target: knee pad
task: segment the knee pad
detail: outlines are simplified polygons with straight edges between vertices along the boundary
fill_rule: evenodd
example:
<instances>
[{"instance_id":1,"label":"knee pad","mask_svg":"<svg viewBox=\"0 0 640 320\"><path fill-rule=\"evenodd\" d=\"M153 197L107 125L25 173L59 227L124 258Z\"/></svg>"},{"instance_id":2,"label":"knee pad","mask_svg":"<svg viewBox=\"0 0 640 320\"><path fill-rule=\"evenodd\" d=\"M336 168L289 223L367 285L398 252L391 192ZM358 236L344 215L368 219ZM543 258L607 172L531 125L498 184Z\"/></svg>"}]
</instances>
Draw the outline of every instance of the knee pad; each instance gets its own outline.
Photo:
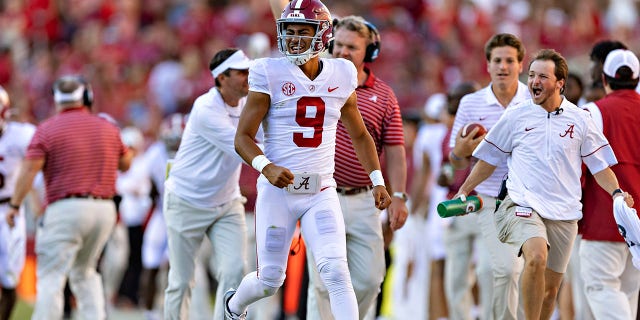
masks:
<instances>
[{"instance_id":1,"label":"knee pad","mask_svg":"<svg viewBox=\"0 0 640 320\"><path fill-rule=\"evenodd\" d=\"M285 277L285 273L281 266L276 266L272 265L268 265L260 268L259 278L260 282L265 285L267 290L273 289L272 295L276 290L283 285Z\"/></svg>"},{"instance_id":2,"label":"knee pad","mask_svg":"<svg viewBox=\"0 0 640 320\"><path fill-rule=\"evenodd\" d=\"M344 285L347 281L351 286L351 279L350 281L348 266L346 261L338 259L327 259L325 262L318 265L318 268L320 275L324 282L328 290L331 291L331 286L340 285Z\"/></svg>"}]
</instances>

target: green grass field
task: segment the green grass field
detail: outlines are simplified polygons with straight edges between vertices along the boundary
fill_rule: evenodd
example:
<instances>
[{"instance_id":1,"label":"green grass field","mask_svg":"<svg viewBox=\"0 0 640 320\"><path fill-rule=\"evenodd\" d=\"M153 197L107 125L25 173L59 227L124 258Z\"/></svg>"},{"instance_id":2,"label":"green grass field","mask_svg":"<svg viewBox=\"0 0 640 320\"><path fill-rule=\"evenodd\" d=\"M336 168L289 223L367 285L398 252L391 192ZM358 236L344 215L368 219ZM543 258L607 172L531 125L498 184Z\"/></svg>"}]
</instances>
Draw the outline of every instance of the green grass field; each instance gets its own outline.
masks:
<instances>
[{"instance_id":1,"label":"green grass field","mask_svg":"<svg viewBox=\"0 0 640 320\"><path fill-rule=\"evenodd\" d=\"M19 299L15 307L10 320L25 320L30 319L33 312L33 305L26 301ZM143 310L113 310L111 314L109 315L109 319L120 320L136 320L143 319Z\"/></svg>"},{"instance_id":2,"label":"green grass field","mask_svg":"<svg viewBox=\"0 0 640 320\"><path fill-rule=\"evenodd\" d=\"M30 319L33 311L33 306L25 301L20 299L19 298L10 319L13 320L21 320Z\"/></svg>"}]
</instances>

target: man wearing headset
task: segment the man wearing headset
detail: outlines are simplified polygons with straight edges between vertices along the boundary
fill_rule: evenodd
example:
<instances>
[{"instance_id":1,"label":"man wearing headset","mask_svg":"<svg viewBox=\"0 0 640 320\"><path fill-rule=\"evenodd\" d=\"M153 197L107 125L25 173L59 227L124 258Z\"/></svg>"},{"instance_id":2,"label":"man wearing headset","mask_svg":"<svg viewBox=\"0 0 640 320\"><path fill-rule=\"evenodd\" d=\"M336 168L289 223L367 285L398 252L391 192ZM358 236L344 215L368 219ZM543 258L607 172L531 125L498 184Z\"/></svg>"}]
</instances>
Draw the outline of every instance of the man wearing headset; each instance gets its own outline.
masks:
<instances>
[{"instance_id":1,"label":"man wearing headset","mask_svg":"<svg viewBox=\"0 0 640 320\"><path fill-rule=\"evenodd\" d=\"M133 154L123 145L118 128L104 119L92 114L87 107L91 105L92 96L88 83L77 76L65 76L55 81L53 93L57 114L39 125L27 149L25 160L19 172L15 190L10 200L7 215L7 223L13 227L20 205L31 187L35 175L42 170L44 175L46 191L45 212L36 234L37 273L38 277L36 302L33 319L60 319L63 313L63 288L68 275L71 288L76 298L79 318L86 319L106 319L105 304L100 276L96 271L97 260L115 224L116 218L115 204L112 199L115 194L115 182L118 170L128 170Z\"/></svg>"},{"instance_id":2,"label":"man wearing headset","mask_svg":"<svg viewBox=\"0 0 640 320\"><path fill-rule=\"evenodd\" d=\"M385 228L396 230L403 226L408 215L406 192L406 159L402 121L399 107L395 94L389 86L374 75L368 65L377 58L380 48L380 36L376 27L359 16L348 16L334 22L334 40L328 51L336 58L343 58L352 62L357 70L358 86L356 90L358 108L369 132L374 139L378 155L384 150L387 176L394 200L387 210L389 220L383 223ZM336 137L335 178L338 186L337 191L344 217L347 236L347 259L353 285L358 302L360 319L373 319L375 315L375 302L386 271L384 252L383 227L380 221L380 211L375 207L371 191L372 187L368 175L359 163L349 136L343 125L339 122ZM319 278L311 252L307 250L310 279L308 294L308 319L331 319L329 300L327 291Z\"/></svg>"}]
</instances>

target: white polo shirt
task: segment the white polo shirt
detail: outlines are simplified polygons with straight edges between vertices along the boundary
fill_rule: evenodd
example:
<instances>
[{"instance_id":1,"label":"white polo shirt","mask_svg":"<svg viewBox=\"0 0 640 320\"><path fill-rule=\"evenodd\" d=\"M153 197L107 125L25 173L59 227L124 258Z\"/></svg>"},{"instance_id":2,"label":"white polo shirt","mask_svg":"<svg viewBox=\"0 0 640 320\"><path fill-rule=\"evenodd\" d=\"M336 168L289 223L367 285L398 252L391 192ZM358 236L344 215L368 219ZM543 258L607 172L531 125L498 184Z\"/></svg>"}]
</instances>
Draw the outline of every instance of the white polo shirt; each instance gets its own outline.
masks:
<instances>
[{"instance_id":1,"label":"white polo shirt","mask_svg":"<svg viewBox=\"0 0 640 320\"><path fill-rule=\"evenodd\" d=\"M562 112L549 113L530 99L522 104L507 109L501 118L473 153L474 156L496 166L506 159L509 173L507 184L509 195L517 205L534 208L542 217L553 220L573 220L582 218L581 189L580 179L582 161L586 164L590 171L594 174L617 163L616 158L607 140L595 124L589 113L564 99L560 106Z\"/></svg>"},{"instance_id":2,"label":"white polo shirt","mask_svg":"<svg viewBox=\"0 0 640 320\"><path fill-rule=\"evenodd\" d=\"M455 145L455 141L459 130L466 124L470 122L476 122L481 124L490 132L502 115L504 111L530 98L530 95L527 86L521 82L518 82L518 88L515 95L506 108L501 105L491 88L491 84L473 93L465 95L461 100L452 129L449 145L452 149ZM507 173L506 162L497 166L492 175L475 188L476 192L496 197L500 190L501 184Z\"/></svg>"},{"instance_id":3,"label":"white polo shirt","mask_svg":"<svg viewBox=\"0 0 640 320\"><path fill-rule=\"evenodd\" d=\"M194 206L202 208L211 208L224 204L241 196L239 185L239 180L242 160L235 150L234 145L234 140L241 111L244 107L247 98L241 98L237 107L230 107L225 104L217 88L213 88L196 99L182 137L180 146L171 169L169 177L165 184L165 188L174 193Z\"/></svg>"}]
</instances>

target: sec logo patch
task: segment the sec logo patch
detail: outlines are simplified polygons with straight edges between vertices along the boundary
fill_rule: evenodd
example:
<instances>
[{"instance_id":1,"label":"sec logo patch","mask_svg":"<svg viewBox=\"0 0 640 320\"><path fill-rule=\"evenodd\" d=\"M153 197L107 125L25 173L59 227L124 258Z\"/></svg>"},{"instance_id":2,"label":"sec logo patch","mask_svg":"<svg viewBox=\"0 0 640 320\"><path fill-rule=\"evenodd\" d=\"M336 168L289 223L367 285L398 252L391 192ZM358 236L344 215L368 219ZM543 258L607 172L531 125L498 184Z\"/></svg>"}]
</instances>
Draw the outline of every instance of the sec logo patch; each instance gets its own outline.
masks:
<instances>
[{"instance_id":1,"label":"sec logo patch","mask_svg":"<svg viewBox=\"0 0 640 320\"><path fill-rule=\"evenodd\" d=\"M290 96L294 94L296 89L294 84L290 82L287 82L283 84L282 89L283 94L287 96Z\"/></svg>"}]
</instances>

